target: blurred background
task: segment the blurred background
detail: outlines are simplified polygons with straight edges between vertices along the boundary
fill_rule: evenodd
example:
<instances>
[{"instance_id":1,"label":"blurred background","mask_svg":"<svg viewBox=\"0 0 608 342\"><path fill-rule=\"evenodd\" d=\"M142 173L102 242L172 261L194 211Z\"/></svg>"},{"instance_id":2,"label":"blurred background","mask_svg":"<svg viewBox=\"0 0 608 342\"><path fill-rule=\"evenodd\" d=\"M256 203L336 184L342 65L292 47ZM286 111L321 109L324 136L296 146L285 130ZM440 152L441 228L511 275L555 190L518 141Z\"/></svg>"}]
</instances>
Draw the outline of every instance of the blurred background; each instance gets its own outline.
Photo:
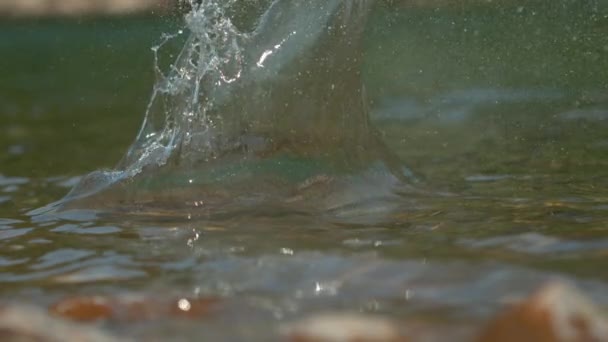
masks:
<instances>
[{"instance_id":1,"label":"blurred background","mask_svg":"<svg viewBox=\"0 0 608 342\"><path fill-rule=\"evenodd\" d=\"M584 1L556 0L508 0L491 2L478 0L394 0L391 7L378 5L367 31L365 80L373 105L373 118L384 133L387 141L406 163L435 181L456 184L475 174L523 175L538 171L572 175L573 170L582 171L581 177L603 177L608 158L608 2L603 0ZM121 157L137 133L154 83L152 47L160 43L163 33L173 33L181 28L185 3L168 0L0 0L0 174L29 177L76 176L95 169L112 167ZM163 50L165 60L171 61L182 43L177 39Z\"/></svg>"},{"instance_id":2,"label":"blurred background","mask_svg":"<svg viewBox=\"0 0 608 342\"><path fill-rule=\"evenodd\" d=\"M0 62L2 73L0 80L0 174L38 178L54 175L78 175L100 167L112 167L120 158L136 134L154 83L152 47L158 43L162 34L174 32L182 24L176 2L149 0L103 0L91 1L69 0L0 0Z\"/></svg>"},{"instance_id":3,"label":"blurred background","mask_svg":"<svg viewBox=\"0 0 608 342\"><path fill-rule=\"evenodd\" d=\"M135 13L145 11L161 11L166 10L176 5L177 0L81 0L2 0L0 3L0 14L7 16L48 16L69 15L73 16L78 15L123 14Z\"/></svg>"}]
</instances>

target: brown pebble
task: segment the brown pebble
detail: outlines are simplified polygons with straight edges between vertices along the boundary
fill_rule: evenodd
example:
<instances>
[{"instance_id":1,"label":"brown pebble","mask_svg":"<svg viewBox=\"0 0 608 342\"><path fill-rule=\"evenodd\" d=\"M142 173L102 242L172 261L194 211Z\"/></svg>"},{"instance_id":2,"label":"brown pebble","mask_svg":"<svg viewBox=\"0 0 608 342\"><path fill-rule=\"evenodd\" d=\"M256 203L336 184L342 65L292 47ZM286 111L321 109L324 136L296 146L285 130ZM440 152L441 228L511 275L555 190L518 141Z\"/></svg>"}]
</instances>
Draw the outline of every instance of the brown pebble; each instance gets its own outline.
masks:
<instances>
[{"instance_id":1,"label":"brown pebble","mask_svg":"<svg viewBox=\"0 0 608 342\"><path fill-rule=\"evenodd\" d=\"M75 321L86 322L109 319L116 321L130 322L151 320L167 318L174 318L195 319L203 317L209 314L220 300L216 298L181 298L176 300L170 299L158 299L149 297L123 298L118 297L112 298L94 296L92 297L76 297L64 299L49 308L50 312L55 315Z\"/></svg>"},{"instance_id":2,"label":"brown pebble","mask_svg":"<svg viewBox=\"0 0 608 342\"><path fill-rule=\"evenodd\" d=\"M336 314L319 314L291 324L284 326L281 330L282 335L286 337L288 341L295 342L404 342L408 340L401 335L395 323L388 319L375 316L371 316L359 314L343 313Z\"/></svg>"},{"instance_id":3,"label":"brown pebble","mask_svg":"<svg viewBox=\"0 0 608 342\"><path fill-rule=\"evenodd\" d=\"M608 341L608 321L590 301L573 288L565 284L556 282L546 285L521 303L517 304L500 314L488 324L479 337L477 342L509 342L513 341L524 342L577 342Z\"/></svg>"},{"instance_id":4,"label":"brown pebble","mask_svg":"<svg viewBox=\"0 0 608 342\"><path fill-rule=\"evenodd\" d=\"M81 324L76 323L50 315L45 311L38 308L25 305L15 305L6 306L0 310L0 341L23 342L47 342L68 341L91 342L126 342L130 340L116 336L104 331L93 325Z\"/></svg>"},{"instance_id":5,"label":"brown pebble","mask_svg":"<svg viewBox=\"0 0 608 342\"><path fill-rule=\"evenodd\" d=\"M104 297L75 297L63 300L50 307L49 311L53 314L76 321L87 322L111 318L113 315L113 310L109 302Z\"/></svg>"}]
</instances>

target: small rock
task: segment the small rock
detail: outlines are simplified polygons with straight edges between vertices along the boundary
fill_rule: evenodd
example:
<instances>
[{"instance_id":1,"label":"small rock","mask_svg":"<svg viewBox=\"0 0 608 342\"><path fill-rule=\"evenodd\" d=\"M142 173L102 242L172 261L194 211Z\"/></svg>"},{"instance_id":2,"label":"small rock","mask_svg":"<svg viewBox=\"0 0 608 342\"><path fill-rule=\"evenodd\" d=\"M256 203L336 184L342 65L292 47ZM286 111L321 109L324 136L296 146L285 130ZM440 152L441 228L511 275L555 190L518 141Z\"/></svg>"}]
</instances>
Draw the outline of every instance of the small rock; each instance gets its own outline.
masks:
<instances>
[{"instance_id":1,"label":"small rock","mask_svg":"<svg viewBox=\"0 0 608 342\"><path fill-rule=\"evenodd\" d=\"M11 305L0 307L0 340L4 342L35 342L56 342L69 341L92 342L112 342L127 341L100 330L93 326L80 325L52 317L38 308L21 305Z\"/></svg>"},{"instance_id":2,"label":"small rock","mask_svg":"<svg viewBox=\"0 0 608 342\"><path fill-rule=\"evenodd\" d=\"M281 330L281 334L286 337L289 341L296 342L402 342L407 341L400 333L395 323L387 319L374 316L369 316L357 314L321 314L284 326Z\"/></svg>"},{"instance_id":3,"label":"small rock","mask_svg":"<svg viewBox=\"0 0 608 342\"><path fill-rule=\"evenodd\" d=\"M485 327L477 342L500 342L504 341L533 342L566 342L608 341L608 321L590 301L573 288L562 283L550 283L522 302L500 314Z\"/></svg>"},{"instance_id":4,"label":"small rock","mask_svg":"<svg viewBox=\"0 0 608 342\"><path fill-rule=\"evenodd\" d=\"M182 298L174 300L143 297L129 298L110 298L95 296L91 297L75 297L67 298L50 307L49 310L52 314L75 321L86 322L101 320L128 321L128 322L152 320L166 318L175 318L196 319L207 315L214 309L219 301L217 298Z\"/></svg>"},{"instance_id":5,"label":"small rock","mask_svg":"<svg viewBox=\"0 0 608 342\"><path fill-rule=\"evenodd\" d=\"M110 318L113 314L113 309L106 299L101 297L74 297L62 301L50 307L49 311L53 314L76 321L92 321Z\"/></svg>"}]
</instances>

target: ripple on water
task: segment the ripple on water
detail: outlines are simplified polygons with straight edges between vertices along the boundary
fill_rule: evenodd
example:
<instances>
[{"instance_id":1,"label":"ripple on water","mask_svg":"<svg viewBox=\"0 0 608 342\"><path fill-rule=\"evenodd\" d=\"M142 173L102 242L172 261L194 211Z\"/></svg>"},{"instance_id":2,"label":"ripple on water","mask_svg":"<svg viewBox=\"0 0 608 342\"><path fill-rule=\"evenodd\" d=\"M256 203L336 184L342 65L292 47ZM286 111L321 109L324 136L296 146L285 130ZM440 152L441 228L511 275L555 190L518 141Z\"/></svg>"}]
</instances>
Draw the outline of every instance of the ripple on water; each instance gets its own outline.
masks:
<instances>
[{"instance_id":1,"label":"ripple on water","mask_svg":"<svg viewBox=\"0 0 608 342\"><path fill-rule=\"evenodd\" d=\"M31 266L30 268L34 270L38 270L48 268L59 265L68 263L77 262L77 261L94 255L95 253L89 250L83 250L66 248L66 249L57 250L49 252L44 255L38 259L38 263Z\"/></svg>"},{"instance_id":2,"label":"ripple on water","mask_svg":"<svg viewBox=\"0 0 608 342\"><path fill-rule=\"evenodd\" d=\"M26 184L30 181L28 178L20 177L6 177L0 174L0 188L2 192L7 193L14 193L19 191L21 186ZM0 199L0 203L6 202L11 198L7 196L2 196Z\"/></svg>"},{"instance_id":3,"label":"ripple on water","mask_svg":"<svg viewBox=\"0 0 608 342\"><path fill-rule=\"evenodd\" d=\"M147 275L145 271L139 269L139 264L129 256L110 251L100 252L67 248L50 251L35 259L31 259L26 263L22 263L21 267L13 272L6 272L0 273L0 282L26 282L40 280L52 283L81 283L99 281L110 281L130 279Z\"/></svg>"},{"instance_id":4,"label":"ripple on water","mask_svg":"<svg viewBox=\"0 0 608 342\"><path fill-rule=\"evenodd\" d=\"M7 177L0 174L0 186L15 186L27 184L29 182L29 178L21 177Z\"/></svg>"},{"instance_id":5,"label":"ripple on water","mask_svg":"<svg viewBox=\"0 0 608 342\"><path fill-rule=\"evenodd\" d=\"M16 224L22 223L24 221L14 219L10 219L0 218L0 229L6 229L11 228Z\"/></svg>"},{"instance_id":6,"label":"ripple on water","mask_svg":"<svg viewBox=\"0 0 608 342\"><path fill-rule=\"evenodd\" d=\"M97 266L90 267L73 272L60 275L53 278L53 281L59 283L86 283L102 281L109 281L126 280L148 276L146 272L141 270L117 266L115 265L99 265Z\"/></svg>"},{"instance_id":7,"label":"ripple on water","mask_svg":"<svg viewBox=\"0 0 608 342\"><path fill-rule=\"evenodd\" d=\"M8 229L4 229L0 230L0 241L3 240L7 240L24 235L28 233L34 229L32 228L11 229L10 228Z\"/></svg>"},{"instance_id":8,"label":"ripple on water","mask_svg":"<svg viewBox=\"0 0 608 342\"><path fill-rule=\"evenodd\" d=\"M608 239L604 239L585 241L566 240L555 237L533 232L529 232L521 234L504 236L499 236L482 239L460 239L459 243L470 248L487 249L502 248L520 253L535 254L542 254L544 255L558 253L587 253L602 250L608 250Z\"/></svg>"},{"instance_id":9,"label":"ripple on water","mask_svg":"<svg viewBox=\"0 0 608 342\"><path fill-rule=\"evenodd\" d=\"M100 226L84 227L78 224L64 224L50 230L56 233L69 233L87 235L101 235L117 233L123 230L119 227L113 226Z\"/></svg>"},{"instance_id":10,"label":"ripple on water","mask_svg":"<svg viewBox=\"0 0 608 342\"><path fill-rule=\"evenodd\" d=\"M63 188L67 188L69 189L74 187L83 178L80 176L69 177L65 177L59 176L61 177L51 177L46 179L47 182Z\"/></svg>"},{"instance_id":11,"label":"ripple on water","mask_svg":"<svg viewBox=\"0 0 608 342\"><path fill-rule=\"evenodd\" d=\"M201 262L192 269L189 284L195 284L197 291L206 294L222 294L228 296L241 296L266 294L272 302L280 307L285 299L297 307L299 312L324 308L341 307L345 305L350 308L363 307L373 298L378 307L387 309L397 301L398 307L406 304L406 310L417 312L452 310L459 316L486 317L488 313L502 305L524 297L540 285L554 279L570 280L563 275L488 261L473 263L456 261L452 262L417 260L390 260L372 254L346 255L304 252L291 256L268 255L255 257L235 256ZM578 285L605 306L608 302L605 285L597 282L576 281ZM179 278L183 285L184 278Z\"/></svg>"},{"instance_id":12,"label":"ripple on water","mask_svg":"<svg viewBox=\"0 0 608 342\"><path fill-rule=\"evenodd\" d=\"M29 258L12 259L4 257L0 257L0 267L6 267L13 266L21 264L23 264L29 261Z\"/></svg>"}]
</instances>

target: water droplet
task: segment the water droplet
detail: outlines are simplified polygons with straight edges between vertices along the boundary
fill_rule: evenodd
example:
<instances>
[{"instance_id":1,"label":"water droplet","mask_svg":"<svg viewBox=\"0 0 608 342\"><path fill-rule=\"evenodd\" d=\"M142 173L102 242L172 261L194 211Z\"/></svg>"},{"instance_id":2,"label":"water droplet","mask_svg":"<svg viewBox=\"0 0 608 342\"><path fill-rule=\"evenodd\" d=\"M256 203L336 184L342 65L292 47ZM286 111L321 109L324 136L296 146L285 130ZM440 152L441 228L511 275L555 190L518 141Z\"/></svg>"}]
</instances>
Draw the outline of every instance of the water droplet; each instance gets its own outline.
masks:
<instances>
[{"instance_id":1,"label":"water droplet","mask_svg":"<svg viewBox=\"0 0 608 342\"><path fill-rule=\"evenodd\" d=\"M180 299L178 302L178 308L183 311L190 311L191 307L191 303L186 299Z\"/></svg>"}]
</instances>

